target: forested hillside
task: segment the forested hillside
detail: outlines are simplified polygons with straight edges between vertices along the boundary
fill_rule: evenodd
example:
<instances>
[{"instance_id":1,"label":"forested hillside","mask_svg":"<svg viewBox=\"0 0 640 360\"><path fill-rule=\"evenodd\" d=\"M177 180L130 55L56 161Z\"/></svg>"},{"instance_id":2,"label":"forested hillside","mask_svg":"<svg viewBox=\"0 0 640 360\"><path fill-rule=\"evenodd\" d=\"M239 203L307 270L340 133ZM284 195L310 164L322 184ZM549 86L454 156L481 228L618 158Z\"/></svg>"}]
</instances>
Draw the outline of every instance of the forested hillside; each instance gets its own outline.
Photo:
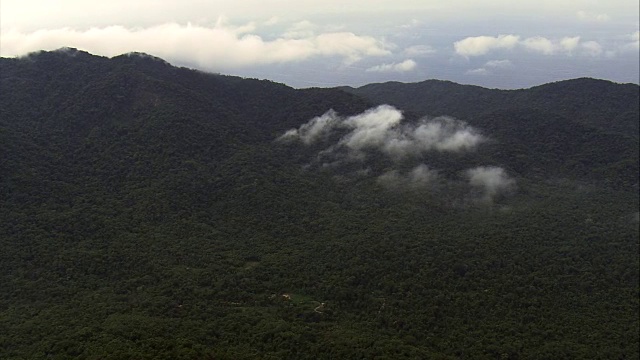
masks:
<instances>
[{"instance_id":1,"label":"forested hillside","mask_svg":"<svg viewBox=\"0 0 640 360\"><path fill-rule=\"evenodd\" d=\"M442 82L373 84L359 89L294 89L274 82L204 73L174 66L144 53L103 58L69 48L14 59L0 58L0 327L0 359L89 358L208 359L424 359L639 358L638 86L585 78L514 91L493 90Z\"/></svg>"},{"instance_id":2,"label":"forested hillside","mask_svg":"<svg viewBox=\"0 0 640 360\"><path fill-rule=\"evenodd\" d=\"M434 116L447 115L464 119L471 124L490 131L494 139L500 143L497 153L491 156L511 165L520 173L525 172L528 177L537 174L547 177L560 175L580 179L589 178L614 186L629 187L638 184L638 147L640 112L638 101L639 87L633 84L616 84L601 80L582 78L544 85L528 89L516 90L499 90L435 80L407 84L394 82L368 85L356 89L346 87L341 89L363 96L375 103L390 104L423 116ZM530 171L535 166L535 174Z\"/></svg>"}]
</instances>

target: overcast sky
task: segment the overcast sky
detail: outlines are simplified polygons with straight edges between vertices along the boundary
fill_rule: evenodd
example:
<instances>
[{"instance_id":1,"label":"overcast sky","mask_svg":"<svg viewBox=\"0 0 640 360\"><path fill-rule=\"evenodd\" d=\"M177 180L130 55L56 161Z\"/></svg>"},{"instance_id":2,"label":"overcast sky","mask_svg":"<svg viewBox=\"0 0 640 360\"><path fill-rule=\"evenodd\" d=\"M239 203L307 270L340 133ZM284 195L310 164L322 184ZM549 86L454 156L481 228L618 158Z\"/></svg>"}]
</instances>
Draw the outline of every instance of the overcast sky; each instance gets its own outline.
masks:
<instances>
[{"instance_id":1,"label":"overcast sky","mask_svg":"<svg viewBox=\"0 0 640 360\"><path fill-rule=\"evenodd\" d=\"M160 57L175 65L196 68L206 71L279 81L296 87L358 85L393 80L411 82L434 78L489 87L508 88L528 87L552 81L585 76L624 82L639 83L639 2L635 0L377 0L157 0L0 0L0 54L4 57L20 56L33 51L73 47L99 55L112 56L134 51L143 52Z\"/></svg>"}]
</instances>

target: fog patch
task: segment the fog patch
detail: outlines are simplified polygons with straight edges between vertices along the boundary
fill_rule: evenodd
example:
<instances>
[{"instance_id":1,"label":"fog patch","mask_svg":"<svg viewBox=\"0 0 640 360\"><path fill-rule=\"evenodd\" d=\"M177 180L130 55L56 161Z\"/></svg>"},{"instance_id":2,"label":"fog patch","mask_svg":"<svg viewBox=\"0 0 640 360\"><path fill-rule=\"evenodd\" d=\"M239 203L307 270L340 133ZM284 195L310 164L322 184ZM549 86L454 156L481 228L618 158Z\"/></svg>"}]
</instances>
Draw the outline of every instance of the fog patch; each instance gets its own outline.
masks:
<instances>
[{"instance_id":1,"label":"fog patch","mask_svg":"<svg viewBox=\"0 0 640 360\"><path fill-rule=\"evenodd\" d=\"M321 116L316 117L301 126L297 129L291 129L286 132L278 139L284 141L297 139L307 145L314 143L328 135L332 129L339 123L340 119L334 110L330 110Z\"/></svg>"},{"instance_id":2,"label":"fog patch","mask_svg":"<svg viewBox=\"0 0 640 360\"><path fill-rule=\"evenodd\" d=\"M390 170L377 177L377 183L387 188L399 190L404 189L417 189L424 188L435 185L435 184L439 177L437 170L430 169L426 164L420 164L405 174L397 170Z\"/></svg>"},{"instance_id":3,"label":"fog patch","mask_svg":"<svg viewBox=\"0 0 640 360\"><path fill-rule=\"evenodd\" d=\"M388 154L398 157L404 157L410 155L414 155L433 150L444 152L451 152L468 151L473 149L479 144L484 141L484 137L475 129L468 125L464 122L450 117L442 117L431 119L424 118L420 120L416 126L408 126L385 144L384 151Z\"/></svg>"},{"instance_id":4,"label":"fog patch","mask_svg":"<svg viewBox=\"0 0 640 360\"><path fill-rule=\"evenodd\" d=\"M486 202L492 202L496 196L503 194L507 194L511 192L515 189L516 183L514 179L510 178L503 168L492 166L481 166L466 170L465 175L467 178L470 185L477 190L480 191L480 199Z\"/></svg>"},{"instance_id":5,"label":"fog patch","mask_svg":"<svg viewBox=\"0 0 640 360\"><path fill-rule=\"evenodd\" d=\"M361 150L367 148L376 148L383 147L396 132L396 126L400 123L403 118L402 112L389 105L381 105L376 108L368 110L362 114L346 118L343 122L344 126L352 130L339 142L352 150Z\"/></svg>"}]
</instances>

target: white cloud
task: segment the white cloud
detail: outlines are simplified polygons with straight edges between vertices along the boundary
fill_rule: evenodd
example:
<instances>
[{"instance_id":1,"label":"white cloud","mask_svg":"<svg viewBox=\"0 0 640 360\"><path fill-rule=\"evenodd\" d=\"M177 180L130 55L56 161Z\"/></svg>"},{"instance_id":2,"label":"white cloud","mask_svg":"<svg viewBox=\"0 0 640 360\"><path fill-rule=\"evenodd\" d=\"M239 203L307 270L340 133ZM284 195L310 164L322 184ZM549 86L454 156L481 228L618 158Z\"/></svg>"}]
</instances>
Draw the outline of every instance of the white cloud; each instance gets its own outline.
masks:
<instances>
[{"instance_id":1,"label":"white cloud","mask_svg":"<svg viewBox=\"0 0 640 360\"><path fill-rule=\"evenodd\" d=\"M511 49L519 42L519 36L511 35L500 35L496 37L486 36L469 37L454 43L454 48L456 53L463 56L478 56L486 54L491 51L497 49Z\"/></svg>"},{"instance_id":2,"label":"white cloud","mask_svg":"<svg viewBox=\"0 0 640 360\"><path fill-rule=\"evenodd\" d=\"M561 39L559 44L561 49L567 52L571 52L578 47L579 41L580 43L580 39L579 35L574 37L565 37Z\"/></svg>"},{"instance_id":3,"label":"white cloud","mask_svg":"<svg viewBox=\"0 0 640 360\"><path fill-rule=\"evenodd\" d=\"M369 36L360 36L347 32L341 32L337 33L328 33L319 35L312 39L315 49L319 54L327 56L337 55L345 57L345 63L348 64L358 61L365 56L376 56L391 55L390 51L386 48L388 45L381 41Z\"/></svg>"},{"instance_id":4,"label":"white cloud","mask_svg":"<svg viewBox=\"0 0 640 360\"><path fill-rule=\"evenodd\" d=\"M477 133L475 129L462 122L449 117L439 117L432 120L424 120L413 132L413 137L417 143L424 151L433 148L440 151L451 151L470 150L485 139Z\"/></svg>"},{"instance_id":5,"label":"white cloud","mask_svg":"<svg viewBox=\"0 0 640 360\"><path fill-rule=\"evenodd\" d=\"M489 73L489 71L487 69L483 68L475 68L477 69L472 69L465 72L465 74L469 75L484 76L488 75Z\"/></svg>"},{"instance_id":6,"label":"white cloud","mask_svg":"<svg viewBox=\"0 0 640 360\"><path fill-rule=\"evenodd\" d=\"M313 118L308 122L304 124L298 129L292 129L288 131L280 137L280 140L300 139L304 143L308 145L314 143L326 135L335 127L339 124L340 119L334 110L330 110L321 116Z\"/></svg>"},{"instance_id":7,"label":"white cloud","mask_svg":"<svg viewBox=\"0 0 640 360\"><path fill-rule=\"evenodd\" d=\"M522 45L527 49L542 53L546 55L550 55L555 52L555 48L553 43L549 39L542 37L538 36L536 37L528 38L522 41Z\"/></svg>"},{"instance_id":8,"label":"white cloud","mask_svg":"<svg viewBox=\"0 0 640 360\"><path fill-rule=\"evenodd\" d=\"M404 54L408 56L425 56L434 54L438 51L437 50L430 46L426 45L416 45L408 47L404 50Z\"/></svg>"},{"instance_id":9,"label":"white cloud","mask_svg":"<svg viewBox=\"0 0 640 360\"><path fill-rule=\"evenodd\" d=\"M483 198L484 200L491 201L496 194L512 191L515 186L515 180L511 179L503 168L490 166L481 166L467 170L465 174L471 186L481 189L484 193Z\"/></svg>"},{"instance_id":10,"label":"white cloud","mask_svg":"<svg viewBox=\"0 0 640 360\"><path fill-rule=\"evenodd\" d=\"M581 42L580 36L567 37L563 37L559 39L551 39L540 36L529 37L521 40L519 36L513 35L501 35L497 37L480 36L468 38L455 42L454 46L457 54L466 57L484 55L492 51L502 48L513 48L518 46L530 51L546 55L551 55L564 54L569 55L579 48L583 49L583 54L594 56L600 55L603 51L602 47L594 41ZM482 68L466 72L469 74L483 74ZM484 67L492 67L488 62Z\"/></svg>"},{"instance_id":11,"label":"white cloud","mask_svg":"<svg viewBox=\"0 0 640 360\"><path fill-rule=\"evenodd\" d=\"M552 40L539 36L534 37L525 39L522 43L524 47L530 50L539 52L545 55L553 55L561 53L570 54L579 47L583 49L583 53L593 56L600 55L602 52L602 46L594 41L580 42L580 36L564 37L558 40Z\"/></svg>"},{"instance_id":12,"label":"white cloud","mask_svg":"<svg viewBox=\"0 0 640 360\"><path fill-rule=\"evenodd\" d=\"M512 62L510 60L504 59L506 60L491 60L485 63L485 67L496 68L508 68L513 66Z\"/></svg>"},{"instance_id":13,"label":"white cloud","mask_svg":"<svg viewBox=\"0 0 640 360\"><path fill-rule=\"evenodd\" d=\"M413 189L422 188L433 183L438 180L439 176L437 171L429 168L426 164L419 164L406 174L404 174L397 170L391 170L384 173L377 178L378 183L386 187L396 189Z\"/></svg>"},{"instance_id":14,"label":"white cloud","mask_svg":"<svg viewBox=\"0 0 640 360\"><path fill-rule=\"evenodd\" d=\"M283 63L304 60L316 57L340 57L345 64L350 64L368 56L380 56L391 54L383 41L367 36L361 36L348 32L334 32L293 39L285 37L267 41L252 33L256 27L254 23L238 26L228 26L222 17L214 27L207 27L188 24L182 25L173 23L144 28L133 29L117 26L90 29L82 31L66 28L38 31L27 33L12 30L0 33L0 49L2 56L16 56L39 50L52 50L63 47L74 47L101 55L112 56L134 51L147 53L161 57L173 63L192 64L208 70L229 69L261 64Z\"/></svg>"},{"instance_id":15,"label":"white cloud","mask_svg":"<svg viewBox=\"0 0 640 360\"><path fill-rule=\"evenodd\" d=\"M640 49L640 31L635 31L635 32L629 35L628 37L631 41L624 46L625 48L633 50L637 50L636 51Z\"/></svg>"},{"instance_id":16,"label":"white cloud","mask_svg":"<svg viewBox=\"0 0 640 360\"><path fill-rule=\"evenodd\" d=\"M451 152L471 151L486 139L475 129L464 122L448 117L424 118L412 123L402 123L404 118L402 112L390 105L381 105L354 116L341 117L332 110L312 119L298 128L289 130L278 139L299 141L307 145L316 144L323 145L324 149L317 153L317 164L324 168L334 168L346 163L362 162L367 159L370 151L375 151L391 160L389 170L377 176L376 180L380 185L396 190L428 189L441 190L448 185L447 177L425 164L422 155L430 151ZM492 166L480 166L466 170L463 174L467 185L472 188L472 199L490 203L500 194L507 194L514 190L516 183L503 168ZM364 168L355 172L358 176L371 174L371 168ZM415 164L409 169L399 169L398 164L405 166L411 162ZM453 186L458 187L463 184L454 180Z\"/></svg>"},{"instance_id":17,"label":"white cloud","mask_svg":"<svg viewBox=\"0 0 640 360\"><path fill-rule=\"evenodd\" d=\"M434 150L455 152L474 149L478 144L484 141L484 137L478 133L475 129L469 126L464 122L448 117L439 117L432 119L424 118L415 126L407 126L400 132L392 134L387 140L383 151L395 157L400 157Z\"/></svg>"},{"instance_id":18,"label":"white cloud","mask_svg":"<svg viewBox=\"0 0 640 360\"><path fill-rule=\"evenodd\" d=\"M522 43L523 46L529 50L539 52L545 55L553 55L561 52L570 53L577 48L580 42L580 36L570 37L564 37L559 40L552 40L538 36L525 39Z\"/></svg>"},{"instance_id":19,"label":"white cloud","mask_svg":"<svg viewBox=\"0 0 640 360\"><path fill-rule=\"evenodd\" d=\"M276 25L280 21L279 17L275 16L272 16L272 17L263 22L263 24L267 26L271 26Z\"/></svg>"},{"instance_id":20,"label":"white cloud","mask_svg":"<svg viewBox=\"0 0 640 360\"><path fill-rule=\"evenodd\" d=\"M293 24L283 35L284 38L294 39L307 38L314 36L317 26L309 21L305 20Z\"/></svg>"},{"instance_id":21,"label":"white cloud","mask_svg":"<svg viewBox=\"0 0 640 360\"><path fill-rule=\"evenodd\" d=\"M602 23L607 22L610 20L610 16L604 13L600 14L591 13L581 10L576 13L576 15L579 20L587 22L593 22Z\"/></svg>"},{"instance_id":22,"label":"white cloud","mask_svg":"<svg viewBox=\"0 0 640 360\"><path fill-rule=\"evenodd\" d=\"M410 171L410 179L412 183L417 183L421 184L431 182L436 179L438 175L437 171L430 169L426 164L420 164Z\"/></svg>"},{"instance_id":23,"label":"white cloud","mask_svg":"<svg viewBox=\"0 0 640 360\"><path fill-rule=\"evenodd\" d=\"M337 152L348 153L350 158L364 159L364 150L377 150L395 159L400 159L408 156L417 155L428 151L455 152L472 150L486 139L475 129L463 122L449 117L439 117L432 119L424 118L414 124L400 125L403 118L402 112L389 105L382 105L375 108L370 109L361 114L345 118L339 117L335 112L330 111L319 117L312 119L298 128L289 130L279 138L283 140L293 140L298 139L306 144L311 144L327 138L330 133L335 130L347 130L337 142L329 146L322 154L327 155Z\"/></svg>"},{"instance_id":24,"label":"white cloud","mask_svg":"<svg viewBox=\"0 0 640 360\"><path fill-rule=\"evenodd\" d=\"M506 60L491 60L485 63L483 67L469 70L464 73L468 75L481 76L486 76L492 73L489 69L495 70L500 69L505 69L513 66L512 61L504 59Z\"/></svg>"},{"instance_id":25,"label":"white cloud","mask_svg":"<svg viewBox=\"0 0 640 360\"><path fill-rule=\"evenodd\" d=\"M405 29L412 28L419 26L421 23L420 21L416 19L412 19L410 22L400 25L400 27Z\"/></svg>"},{"instance_id":26,"label":"white cloud","mask_svg":"<svg viewBox=\"0 0 640 360\"><path fill-rule=\"evenodd\" d=\"M585 53L592 56L596 56L601 55L603 51L602 46L598 43L594 41L586 41L588 42L583 42L581 45Z\"/></svg>"},{"instance_id":27,"label":"white cloud","mask_svg":"<svg viewBox=\"0 0 640 360\"><path fill-rule=\"evenodd\" d=\"M344 145L353 150L361 150L368 147L379 147L384 145L390 135L392 128L401 122L403 117L402 113L393 107L386 105L382 105L376 108L368 110L362 114L347 118L343 123L346 127L354 129L341 141Z\"/></svg>"},{"instance_id":28,"label":"white cloud","mask_svg":"<svg viewBox=\"0 0 640 360\"><path fill-rule=\"evenodd\" d=\"M604 51L605 56L608 58L613 58L619 55L624 54L634 54L637 56L638 52L640 49L640 31L636 31L626 35L627 41L623 43L619 43L615 48ZM594 44L589 44L583 49L585 52L589 52L598 53L598 43ZM601 46L599 50L603 50Z\"/></svg>"},{"instance_id":29,"label":"white cloud","mask_svg":"<svg viewBox=\"0 0 640 360\"><path fill-rule=\"evenodd\" d=\"M464 62L473 56L486 56L485 61L493 58L528 59L517 63L519 69L504 77L488 76L471 79L476 85L505 88L519 88L562 79L587 75L625 82L638 82L637 63L638 41L622 37L638 29L638 2L626 0L597 1L553 0L516 2L504 0L473 2L466 0L439 1L435 0L362 1L224 0L207 1L199 0L118 0L102 1L0 0L0 56L20 55L33 51L71 46L101 55L116 55L132 51L142 51L164 58L176 65L249 77L267 78L297 87L350 85L357 86L380 80L379 72L364 72L370 66L412 59L419 63L417 69L429 68L429 76L458 82L471 80L463 71L482 67L482 63ZM564 62L560 56L588 57L589 53L579 42L596 40L604 48L600 57L609 56L613 60L607 66L583 61ZM542 58L540 50L526 49L521 43L524 38L541 35L553 43L553 56ZM215 23L222 14L234 20L234 25L248 24L244 30L232 31L235 26ZM320 34L340 33L340 43L320 44ZM349 67L344 64L352 64L361 59L367 59L366 65ZM372 59L371 51L394 57ZM353 34L364 43L353 44L348 34ZM486 13L502 14L487 23ZM417 81L421 79L407 77L413 72L404 73L404 80ZM490 73L497 73L497 68L483 67ZM448 62L451 53L458 55ZM527 71L544 68L549 71ZM384 40L397 43L397 48ZM388 79L399 73L389 73Z\"/></svg>"},{"instance_id":30,"label":"white cloud","mask_svg":"<svg viewBox=\"0 0 640 360\"><path fill-rule=\"evenodd\" d=\"M413 70L416 68L417 64L413 59L408 59L399 63L383 64L374 66L366 69L367 72L405 72Z\"/></svg>"},{"instance_id":31,"label":"white cloud","mask_svg":"<svg viewBox=\"0 0 640 360\"><path fill-rule=\"evenodd\" d=\"M484 137L478 133L475 129L463 122L449 117L439 117L432 119L424 118L414 125L407 125L402 128L395 128L385 134L384 141L379 148L385 153L395 158L401 158L412 155L416 155L430 151L455 152L471 150L484 141Z\"/></svg>"}]
</instances>

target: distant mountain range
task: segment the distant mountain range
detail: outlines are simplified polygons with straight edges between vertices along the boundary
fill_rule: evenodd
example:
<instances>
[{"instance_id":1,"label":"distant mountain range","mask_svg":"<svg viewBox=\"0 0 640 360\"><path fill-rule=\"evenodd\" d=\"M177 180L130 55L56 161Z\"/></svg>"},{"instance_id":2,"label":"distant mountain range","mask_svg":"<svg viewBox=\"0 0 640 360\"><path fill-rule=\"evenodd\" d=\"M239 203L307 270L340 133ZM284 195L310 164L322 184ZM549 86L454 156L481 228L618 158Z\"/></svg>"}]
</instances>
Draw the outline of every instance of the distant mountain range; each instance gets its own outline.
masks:
<instances>
[{"instance_id":1,"label":"distant mountain range","mask_svg":"<svg viewBox=\"0 0 640 360\"><path fill-rule=\"evenodd\" d=\"M375 102L390 104L409 111L432 116L448 115L471 120L500 111L517 110L539 111L560 116L571 122L593 127L606 132L617 133L637 138L639 129L638 112L638 84L617 84L609 81L586 78L580 78L547 84L520 90L505 90L489 89L468 85L461 85L447 81L429 80L417 83L406 83L391 82L380 84L370 84L357 88L343 87L344 90L364 97Z\"/></svg>"},{"instance_id":2,"label":"distant mountain range","mask_svg":"<svg viewBox=\"0 0 640 360\"><path fill-rule=\"evenodd\" d=\"M8 358L303 358L633 358L638 356L638 281L639 86L585 78L563 81L520 90L498 90L434 80L412 83L389 82L358 87L296 89L266 80L246 79L176 67L142 52L107 58L68 48L0 60L0 282L0 358Z\"/></svg>"}]
</instances>

